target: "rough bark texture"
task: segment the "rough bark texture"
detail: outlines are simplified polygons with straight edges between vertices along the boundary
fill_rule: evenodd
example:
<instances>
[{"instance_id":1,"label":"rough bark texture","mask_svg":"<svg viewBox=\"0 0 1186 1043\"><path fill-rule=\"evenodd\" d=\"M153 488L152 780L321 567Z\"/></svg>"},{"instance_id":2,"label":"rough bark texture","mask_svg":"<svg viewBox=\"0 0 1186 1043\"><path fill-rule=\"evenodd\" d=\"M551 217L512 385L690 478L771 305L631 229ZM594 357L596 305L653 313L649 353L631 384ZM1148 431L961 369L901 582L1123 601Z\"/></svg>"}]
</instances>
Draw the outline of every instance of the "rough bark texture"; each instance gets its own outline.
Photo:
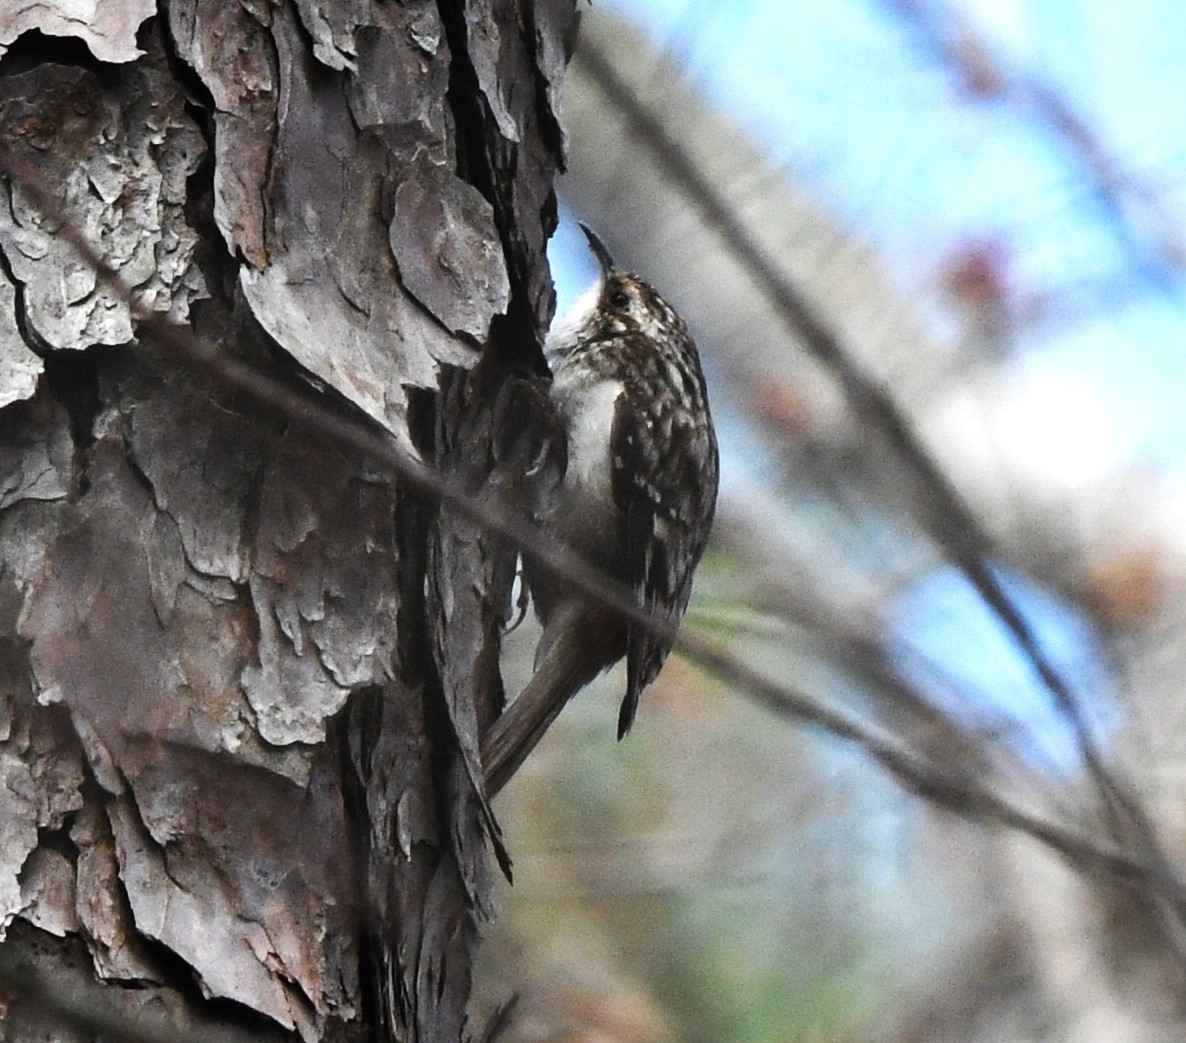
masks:
<instances>
[{"instance_id":1,"label":"rough bark texture","mask_svg":"<svg viewBox=\"0 0 1186 1043\"><path fill-rule=\"evenodd\" d=\"M0 213L0 918L4 957L45 971L117 1012L162 1011L190 1029L231 1024L262 1038L456 1040L462 1037L477 927L490 910L490 846L498 831L475 783L477 737L501 704L498 652L514 554L458 518L408 494L389 476L138 339L133 310L78 258L58 230L70 221L135 290L136 302L344 411L367 417L476 489L506 485L540 446L518 435L553 297L543 248L556 218L551 182L562 157L555 101L576 21L571 0L419 3L181 0L158 7L110 1L81 21L48 5L0 14L0 130L17 169L33 169L55 208L45 213L6 171ZM0 1014L4 1039L44 1038L46 1013L23 1008L19 992ZM59 1024L53 1038L91 1037Z\"/></svg>"}]
</instances>

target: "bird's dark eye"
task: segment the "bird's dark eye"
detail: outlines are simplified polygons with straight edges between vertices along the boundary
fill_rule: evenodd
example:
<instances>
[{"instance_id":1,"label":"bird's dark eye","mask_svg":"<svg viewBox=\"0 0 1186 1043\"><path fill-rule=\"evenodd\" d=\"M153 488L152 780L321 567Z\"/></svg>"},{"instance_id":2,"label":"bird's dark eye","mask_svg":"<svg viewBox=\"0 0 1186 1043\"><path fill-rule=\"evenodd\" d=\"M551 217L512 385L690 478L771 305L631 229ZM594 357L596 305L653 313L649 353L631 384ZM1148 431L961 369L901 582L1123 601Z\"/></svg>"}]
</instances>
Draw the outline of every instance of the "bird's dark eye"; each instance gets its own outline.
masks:
<instances>
[{"instance_id":1,"label":"bird's dark eye","mask_svg":"<svg viewBox=\"0 0 1186 1043\"><path fill-rule=\"evenodd\" d=\"M624 289L616 289L609 295L609 303L612 307L620 309L627 307L629 303L629 296Z\"/></svg>"}]
</instances>

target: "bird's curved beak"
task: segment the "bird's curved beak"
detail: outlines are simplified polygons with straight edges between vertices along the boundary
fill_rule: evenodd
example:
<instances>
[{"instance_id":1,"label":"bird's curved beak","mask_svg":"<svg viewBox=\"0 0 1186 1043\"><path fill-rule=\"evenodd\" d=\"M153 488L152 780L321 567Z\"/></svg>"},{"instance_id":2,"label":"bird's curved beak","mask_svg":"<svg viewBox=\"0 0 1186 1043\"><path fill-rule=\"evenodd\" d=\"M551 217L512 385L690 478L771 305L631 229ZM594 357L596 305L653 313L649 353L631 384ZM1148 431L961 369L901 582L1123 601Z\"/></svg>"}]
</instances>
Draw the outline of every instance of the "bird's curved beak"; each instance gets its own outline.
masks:
<instances>
[{"instance_id":1,"label":"bird's curved beak","mask_svg":"<svg viewBox=\"0 0 1186 1043\"><path fill-rule=\"evenodd\" d=\"M606 246L600 238L589 226L582 222L578 222L579 226L588 240L591 251L597 259L601 267L603 280L609 277L615 267L613 260Z\"/></svg>"}]
</instances>

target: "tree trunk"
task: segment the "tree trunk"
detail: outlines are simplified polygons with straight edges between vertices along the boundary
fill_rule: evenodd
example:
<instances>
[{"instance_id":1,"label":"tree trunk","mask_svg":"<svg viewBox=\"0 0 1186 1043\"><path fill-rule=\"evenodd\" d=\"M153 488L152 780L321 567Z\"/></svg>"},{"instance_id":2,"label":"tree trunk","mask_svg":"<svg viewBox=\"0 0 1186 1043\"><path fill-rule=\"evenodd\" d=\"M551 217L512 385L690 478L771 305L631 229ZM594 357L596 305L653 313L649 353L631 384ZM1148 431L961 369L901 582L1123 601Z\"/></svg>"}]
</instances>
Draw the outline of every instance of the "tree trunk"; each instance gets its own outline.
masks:
<instances>
[{"instance_id":1,"label":"tree trunk","mask_svg":"<svg viewBox=\"0 0 1186 1043\"><path fill-rule=\"evenodd\" d=\"M57 16L49 5L0 14L0 169L7 198L0 212L0 900L3 1039L91 1039L105 1017L117 1039L148 1018L194 1038L460 1040L479 925L490 913L492 825L475 784L477 737L502 704L498 654L515 553L294 417L267 408L145 333L140 314L166 315L217 348L345 416L359 418L473 487L513 484L538 343L554 304L544 248L556 220L552 181L563 150L555 106L576 20L572 0L378 3L182 0L154 6L100 1L89 23ZM68 241L76 227L134 290L131 302L101 281Z\"/></svg>"}]
</instances>

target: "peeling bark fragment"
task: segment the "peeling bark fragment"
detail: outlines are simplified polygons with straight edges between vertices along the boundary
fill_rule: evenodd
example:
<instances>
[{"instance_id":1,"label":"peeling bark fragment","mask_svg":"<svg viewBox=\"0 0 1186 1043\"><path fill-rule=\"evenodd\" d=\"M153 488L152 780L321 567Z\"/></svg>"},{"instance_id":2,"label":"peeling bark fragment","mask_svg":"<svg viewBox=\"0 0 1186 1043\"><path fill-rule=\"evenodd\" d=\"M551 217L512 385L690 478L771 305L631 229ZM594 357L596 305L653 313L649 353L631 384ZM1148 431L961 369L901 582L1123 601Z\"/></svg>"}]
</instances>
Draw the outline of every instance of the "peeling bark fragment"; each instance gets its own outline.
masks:
<instances>
[{"instance_id":1,"label":"peeling bark fragment","mask_svg":"<svg viewBox=\"0 0 1186 1043\"><path fill-rule=\"evenodd\" d=\"M352 868L339 794L322 769L315 772L313 785L302 789L267 773L158 744L138 744L128 760L135 804L119 802L112 817L125 884L138 929L165 943L195 968L209 993L246 1002L314 1039L317 1018L352 1015L351 928L357 911L329 897L348 893ZM249 860L241 854L245 841L251 847Z\"/></svg>"},{"instance_id":2,"label":"peeling bark fragment","mask_svg":"<svg viewBox=\"0 0 1186 1043\"><path fill-rule=\"evenodd\" d=\"M388 485L366 480L352 463L335 450L310 447L304 440L287 439L274 459L262 485L255 574L284 584L282 606L278 613L293 644L304 644L306 639L330 676L345 689L382 681L387 676L395 642L399 556L395 544L393 491Z\"/></svg>"},{"instance_id":3,"label":"peeling bark fragment","mask_svg":"<svg viewBox=\"0 0 1186 1043\"><path fill-rule=\"evenodd\" d=\"M102 1020L131 1023L145 1026L144 1039L173 1039L173 1026L181 1027L194 1037L260 1043L291 1043L292 1035L260 1017L251 1018L244 1010L237 1010L232 1025L228 1025L225 1011L212 1011L190 997L192 989L138 982L136 988L114 988L96 980L91 960L82 942L75 937L57 938L24 922L14 923L2 955L15 966L28 969L79 1006ZM20 993L7 999L0 1011L0 1038L10 1043L95 1043L96 1039L110 1040L127 1038L121 1033L78 1029L37 1002L28 1002ZM203 1030L209 1030L209 1037L202 1037Z\"/></svg>"},{"instance_id":4,"label":"peeling bark fragment","mask_svg":"<svg viewBox=\"0 0 1186 1043\"><path fill-rule=\"evenodd\" d=\"M397 559L392 529L393 505L388 488L359 479L356 469L336 451L313 449L297 440L286 440L266 473L260 497L256 560L250 586L259 624L258 665L243 672L243 689L254 708L260 733L270 743L317 742L324 738L326 720L340 709L352 688L379 681L386 675L395 640Z\"/></svg>"},{"instance_id":5,"label":"peeling bark fragment","mask_svg":"<svg viewBox=\"0 0 1186 1043\"><path fill-rule=\"evenodd\" d=\"M249 666L242 673L243 690L255 714L255 726L263 739L271 744L314 743L324 740L326 720L344 706L349 691L336 684L302 642L299 623L294 628L297 640L284 636L278 615L284 608L284 594L265 581L252 577L250 587L259 627L258 653L260 666Z\"/></svg>"},{"instance_id":6,"label":"peeling bark fragment","mask_svg":"<svg viewBox=\"0 0 1186 1043\"><path fill-rule=\"evenodd\" d=\"M181 381L171 381L171 393L158 394L136 407L130 419L130 455L150 482L156 507L174 521L189 564L201 573L240 582L246 578L250 554L243 534L244 516L257 496L263 444L257 423L224 408L217 423L212 423L210 413L213 403L203 395L191 392Z\"/></svg>"},{"instance_id":7,"label":"peeling bark fragment","mask_svg":"<svg viewBox=\"0 0 1186 1043\"><path fill-rule=\"evenodd\" d=\"M22 905L20 915L38 928L59 937L78 931L79 925L75 912L75 866L65 855L51 848L37 848L29 857L22 872L20 884Z\"/></svg>"},{"instance_id":8,"label":"peeling bark fragment","mask_svg":"<svg viewBox=\"0 0 1186 1043\"><path fill-rule=\"evenodd\" d=\"M444 163L448 148L445 96L449 73L449 57L435 1L417 0L398 9L375 5L371 24L359 25L353 33L358 57L356 74L347 79L347 95L351 113L358 127L376 135L403 167L423 157Z\"/></svg>"},{"instance_id":9,"label":"peeling bark fragment","mask_svg":"<svg viewBox=\"0 0 1186 1043\"><path fill-rule=\"evenodd\" d=\"M514 87L523 68L527 63L515 60L521 55L509 56L503 69L503 51L518 46L517 36L522 33L518 4L493 0L467 0L464 13L469 57L477 77L478 86L485 98L498 130L505 141L519 144L522 112L512 112ZM519 92L519 107L530 98L529 92Z\"/></svg>"},{"instance_id":10,"label":"peeling bark fragment","mask_svg":"<svg viewBox=\"0 0 1186 1043\"><path fill-rule=\"evenodd\" d=\"M275 49L266 26L244 4L222 0L176 0L168 5L169 27L176 51L194 70L213 97L215 112L214 218L232 254L240 254L256 267L265 267L268 260L265 190L277 126L278 87Z\"/></svg>"},{"instance_id":11,"label":"peeling bark fragment","mask_svg":"<svg viewBox=\"0 0 1186 1043\"><path fill-rule=\"evenodd\" d=\"M483 339L495 314L505 313L509 299L509 282L491 206L477 190L440 167L421 167L397 188L394 215L390 228L390 242L404 286L451 331Z\"/></svg>"},{"instance_id":12,"label":"peeling bark fragment","mask_svg":"<svg viewBox=\"0 0 1186 1043\"><path fill-rule=\"evenodd\" d=\"M31 642L30 660L41 703L63 702L72 711L79 737L87 742L92 768L108 790L118 792L123 786L116 770L128 735L149 735L212 749L238 749L243 742L245 704L238 688L238 674L250 652L253 629L236 603L213 602L179 587L169 630L163 629L154 601L159 603L161 584L153 575L182 568L179 545L171 565L162 565L169 544L161 542L147 558L140 540L146 526L152 528L157 513L143 485L120 458L121 443L109 437L94 445L88 490L69 511L57 536L46 540L41 561L29 573L18 633Z\"/></svg>"},{"instance_id":13,"label":"peeling bark fragment","mask_svg":"<svg viewBox=\"0 0 1186 1043\"><path fill-rule=\"evenodd\" d=\"M0 748L0 939L23 906L19 876L26 859L36 846L38 821L36 788L29 768L10 747Z\"/></svg>"},{"instance_id":14,"label":"peeling bark fragment","mask_svg":"<svg viewBox=\"0 0 1186 1043\"><path fill-rule=\"evenodd\" d=\"M538 73L546 85L546 105L538 105L543 133L559 163L559 170L565 170L566 140L562 113L562 91L566 70L575 48L579 18L571 0L539 0L532 6L534 37L535 64Z\"/></svg>"},{"instance_id":15,"label":"peeling bark fragment","mask_svg":"<svg viewBox=\"0 0 1186 1043\"><path fill-rule=\"evenodd\" d=\"M276 8L268 30L233 6L195 0L171 6L170 21L179 49L215 97L218 147L214 211L225 236L251 263L240 272L242 290L257 320L296 360L394 432L402 430L403 385L432 386L437 361L462 362L466 351L412 302L398 282L382 214L383 194L403 178L393 166L393 155L446 157L443 90L447 77L447 52L430 59L402 28L405 19L432 20L427 4L415 9L376 7L364 25L345 9L302 6L301 13L321 34L324 56L356 48L359 74L330 73L308 61L304 31L291 7ZM246 93L233 69L245 62L269 70L270 79L257 75L258 91ZM223 41L216 54L200 44L213 35Z\"/></svg>"},{"instance_id":16,"label":"peeling bark fragment","mask_svg":"<svg viewBox=\"0 0 1186 1043\"><path fill-rule=\"evenodd\" d=\"M186 561L179 528L175 519L161 511L143 514L140 529L140 539L146 555L151 603L161 627L168 628L172 620L181 586L187 577Z\"/></svg>"},{"instance_id":17,"label":"peeling bark fragment","mask_svg":"<svg viewBox=\"0 0 1186 1043\"><path fill-rule=\"evenodd\" d=\"M157 622L150 602L147 569L136 538L144 512L155 510L129 470L119 465L114 444L100 442L92 473L92 485L79 504L73 523L47 549L41 574L32 582L20 624L20 633L32 642L31 659L42 702L64 701L93 724L102 743L117 749L124 730L170 728L170 704L161 694L181 690L178 662Z\"/></svg>"},{"instance_id":18,"label":"peeling bark fragment","mask_svg":"<svg viewBox=\"0 0 1186 1043\"><path fill-rule=\"evenodd\" d=\"M26 645L14 637L24 578L6 567L0 570L0 682L0 738L0 892L0 930L8 926L15 914L34 919L46 929L57 933L74 928L73 868L69 868L70 884L63 883L60 864L37 858L38 830L61 830L67 815L81 807L83 773L78 746L66 728L64 716L36 709L30 685ZM42 519L62 512L43 503L26 508L16 508L0 516L0 562L28 569L29 548L10 529L26 534L40 531Z\"/></svg>"},{"instance_id":19,"label":"peeling bark fragment","mask_svg":"<svg viewBox=\"0 0 1186 1043\"><path fill-rule=\"evenodd\" d=\"M70 436L68 419L63 409L44 393L32 402L0 412L0 512L23 500L57 500L65 497L70 489L73 445Z\"/></svg>"},{"instance_id":20,"label":"peeling bark fragment","mask_svg":"<svg viewBox=\"0 0 1186 1043\"><path fill-rule=\"evenodd\" d=\"M553 6L544 8L540 18L533 4L527 10L512 0L467 0L447 23L454 63L469 61L479 87L478 105L471 96L465 105L454 105L460 174L478 187L494 206L496 224L502 232L511 289L512 312L531 316L537 335L547 328L554 308L554 294L545 258L546 243L557 223L553 178L563 160L555 113L537 91L523 89L528 68L532 78L541 75L540 54L551 69L558 53L566 53L577 15L571 4L566 13Z\"/></svg>"},{"instance_id":21,"label":"peeling bark fragment","mask_svg":"<svg viewBox=\"0 0 1186 1043\"><path fill-rule=\"evenodd\" d=\"M199 868L187 860L180 881L175 882L167 853L154 843L125 798L115 802L111 822L116 841L122 879L139 932L167 946L193 966L205 994L243 1001L288 1028L294 1028L303 1013L257 955L268 951L267 936L258 925L243 922L216 880L193 879Z\"/></svg>"},{"instance_id":22,"label":"peeling bark fragment","mask_svg":"<svg viewBox=\"0 0 1186 1043\"><path fill-rule=\"evenodd\" d=\"M84 6L70 0L36 0L38 2L0 6L0 57L21 34L36 29L47 35L80 38L98 61L117 63L133 61L144 53L135 45L138 27L156 12L156 0L92 0Z\"/></svg>"},{"instance_id":23,"label":"peeling bark fragment","mask_svg":"<svg viewBox=\"0 0 1186 1043\"><path fill-rule=\"evenodd\" d=\"M39 828L56 831L63 828L67 816L83 806L81 790L84 780L84 771L79 748L62 715L34 711L20 714L13 735L12 749L18 751L34 779ZM23 679L20 695L26 696L28 681ZM25 708L29 705L27 698L21 698Z\"/></svg>"},{"instance_id":24,"label":"peeling bark fragment","mask_svg":"<svg viewBox=\"0 0 1186 1043\"><path fill-rule=\"evenodd\" d=\"M82 230L101 256L137 289L139 304L180 320L186 318L191 300L203 294L201 277L190 263L196 236L184 220L185 179L196 167L206 146L184 110L184 99L164 65L158 41L153 37L153 57L103 80L88 70L46 63L20 75L0 78L0 125L16 161L37 172L40 188L54 201L56 213L41 214L15 185L8 185L9 204L0 208L0 251L21 288L25 327L47 347L75 349L127 342L133 334L128 306L97 283L96 275L58 232L63 219Z\"/></svg>"},{"instance_id":25,"label":"peeling bark fragment","mask_svg":"<svg viewBox=\"0 0 1186 1043\"><path fill-rule=\"evenodd\" d=\"M296 0L296 5L302 24L312 40L314 57L328 67L340 71L355 68L356 51L354 45L354 32L366 17L370 5L365 1L326 3L319 0Z\"/></svg>"},{"instance_id":26,"label":"peeling bark fragment","mask_svg":"<svg viewBox=\"0 0 1186 1043\"><path fill-rule=\"evenodd\" d=\"M33 708L26 644L15 637L25 589L39 562L39 555L46 533L53 533L60 506L31 502L0 513L0 711L0 836L0 918L6 926L16 909L11 888L12 874L18 871L28 851L29 828L35 845L37 828L60 829L66 815L81 805L79 789L82 779L77 746L63 730L61 717L52 717ZM61 418L60 410L50 409L49 415ZM17 413L27 410L24 405L10 412Z\"/></svg>"},{"instance_id":27,"label":"peeling bark fragment","mask_svg":"<svg viewBox=\"0 0 1186 1043\"><path fill-rule=\"evenodd\" d=\"M114 838L106 815L97 802L91 801L84 806L71 832L71 838L78 850L75 912L78 924L88 940L97 973L103 978L154 983L164 976L148 955L144 940L135 930L131 911L119 877L119 869Z\"/></svg>"},{"instance_id":28,"label":"peeling bark fragment","mask_svg":"<svg viewBox=\"0 0 1186 1043\"><path fill-rule=\"evenodd\" d=\"M347 741L353 768L359 851L365 865L365 889L370 903L364 923L371 975L369 989L379 1039L424 1040L461 1038L437 1031L436 1012L445 980L422 973L422 938L426 923L439 916L454 924L468 946L476 945L476 930L470 917L456 924L461 886L450 858L444 867L433 792L432 749L427 737L420 694L394 681L364 693L349 707ZM449 998L456 1000L459 985L468 991L469 959L466 953L448 968L455 975ZM429 888L437 872L447 872L455 887L429 904ZM464 1011L464 1000L454 1004L456 1012Z\"/></svg>"},{"instance_id":29,"label":"peeling bark fragment","mask_svg":"<svg viewBox=\"0 0 1186 1043\"><path fill-rule=\"evenodd\" d=\"M295 29L286 22L276 27L281 76L290 98L290 118L282 124L272 171L274 226L286 250L273 252L271 266L260 274L245 269L241 277L244 293L261 325L301 363L398 435L403 431L404 385L433 386L437 361L461 361L467 352L412 301L399 283L382 215L382 187L401 176L390 168L391 157L375 136L358 134L341 84L313 76L299 49L294 51ZM440 153L444 146L435 129L418 138L421 146Z\"/></svg>"},{"instance_id":30,"label":"peeling bark fragment","mask_svg":"<svg viewBox=\"0 0 1186 1043\"><path fill-rule=\"evenodd\" d=\"M394 640L396 606L391 493L386 486L363 480L336 451L310 448L304 436L281 439L175 376L159 381L142 368L108 384L106 392L138 400L129 421L108 409L96 427L105 431L89 452L88 487L72 509L70 525L48 543L44 559L30 577L20 632L32 641L32 662L41 702L66 702L86 743L92 766L110 792L122 789L109 763L118 764L127 735L146 735L212 750L230 751L297 780L307 778L308 751L271 748L323 740L326 719L338 711L353 688L384 676ZM212 587L194 568L223 575L224 587Z\"/></svg>"},{"instance_id":31,"label":"peeling bark fragment","mask_svg":"<svg viewBox=\"0 0 1186 1043\"><path fill-rule=\"evenodd\" d=\"M450 779L450 839L460 875L479 919L491 916L492 877L484 840L491 844L505 873L510 874L510 864L485 793L479 748L480 735L497 716L504 700L498 665L502 629L507 620L517 552L456 513L443 507L437 514L431 547L427 601L433 648L447 709L459 751ZM475 374L453 369L442 373L436 437L438 455L434 463L441 472L465 483L479 499L486 489L501 484L511 503L517 488L506 485L504 474L494 468L498 384L487 380L489 368L481 365ZM510 462L512 472L519 480L526 471L523 460Z\"/></svg>"},{"instance_id":32,"label":"peeling bark fragment","mask_svg":"<svg viewBox=\"0 0 1186 1043\"><path fill-rule=\"evenodd\" d=\"M263 750L251 728L240 687L241 671L254 654L257 627L245 598L230 600L200 592L192 584L193 573L187 572L187 581L180 587L167 631L175 648L182 685L168 711L186 723L176 738L204 750L234 752L247 763L263 763L282 775L303 777L306 770L302 759ZM161 693L166 699L173 693Z\"/></svg>"},{"instance_id":33,"label":"peeling bark fragment","mask_svg":"<svg viewBox=\"0 0 1186 1043\"><path fill-rule=\"evenodd\" d=\"M0 274L0 409L14 402L31 397L36 389L38 378L43 368L42 362L23 340L16 322L16 308L15 291L11 283ZM4 491L0 488L0 508L3 504Z\"/></svg>"}]
</instances>

